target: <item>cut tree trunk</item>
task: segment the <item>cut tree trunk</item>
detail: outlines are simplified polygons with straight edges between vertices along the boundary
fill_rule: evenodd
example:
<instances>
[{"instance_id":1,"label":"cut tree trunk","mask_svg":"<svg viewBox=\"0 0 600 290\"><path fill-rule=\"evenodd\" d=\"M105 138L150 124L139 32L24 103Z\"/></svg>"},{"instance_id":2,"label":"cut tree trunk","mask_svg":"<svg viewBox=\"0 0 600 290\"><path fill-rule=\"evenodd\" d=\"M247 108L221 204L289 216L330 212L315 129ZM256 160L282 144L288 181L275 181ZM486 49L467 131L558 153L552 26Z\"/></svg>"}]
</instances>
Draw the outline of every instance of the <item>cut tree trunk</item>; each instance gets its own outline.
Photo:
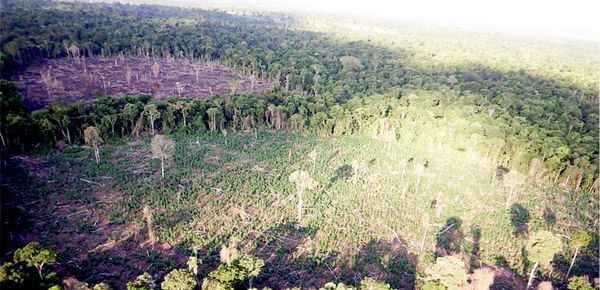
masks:
<instances>
[{"instance_id":1,"label":"cut tree trunk","mask_svg":"<svg viewBox=\"0 0 600 290\"><path fill-rule=\"evenodd\" d=\"M161 157L161 174L163 180L164 178L164 157Z\"/></svg>"},{"instance_id":2,"label":"cut tree trunk","mask_svg":"<svg viewBox=\"0 0 600 290\"><path fill-rule=\"evenodd\" d=\"M303 193L300 189L297 193L298 197L297 212L297 221L298 225L300 225L302 221L303 202Z\"/></svg>"},{"instance_id":3,"label":"cut tree trunk","mask_svg":"<svg viewBox=\"0 0 600 290\"><path fill-rule=\"evenodd\" d=\"M571 262L567 272L566 275L565 280L568 280L569 276L573 266L574 266L575 261L578 254L579 248L580 247L576 247L576 249Z\"/></svg>"},{"instance_id":4,"label":"cut tree trunk","mask_svg":"<svg viewBox=\"0 0 600 290\"><path fill-rule=\"evenodd\" d=\"M539 262L536 262L530 273L526 289L528 289L532 286L533 280L535 277L535 273L537 269Z\"/></svg>"},{"instance_id":5,"label":"cut tree trunk","mask_svg":"<svg viewBox=\"0 0 600 290\"><path fill-rule=\"evenodd\" d=\"M95 157L96 161L96 164L99 165L100 160L99 149L97 145L95 145L94 148Z\"/></svg>"}]
</instances>

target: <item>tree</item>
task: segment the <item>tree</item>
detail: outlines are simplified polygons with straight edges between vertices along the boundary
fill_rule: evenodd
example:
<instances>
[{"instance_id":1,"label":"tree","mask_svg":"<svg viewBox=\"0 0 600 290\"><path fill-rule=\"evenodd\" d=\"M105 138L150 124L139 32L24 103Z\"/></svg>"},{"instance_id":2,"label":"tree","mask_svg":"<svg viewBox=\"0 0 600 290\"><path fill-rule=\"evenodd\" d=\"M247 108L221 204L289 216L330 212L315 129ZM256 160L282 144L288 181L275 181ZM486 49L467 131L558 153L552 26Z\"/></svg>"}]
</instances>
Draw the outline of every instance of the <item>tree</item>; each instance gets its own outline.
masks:
<instances>
[{"instance_id":1,"label":"tree","mask_svg":"<svg viewBox=\"0 0 600 290\"><path fill-rule=\"evenodd\" d=\"M26 264L27 266L36 268L41 279L43 279L42 271L45 264L54 263L56 259L57 255L49 248L45 246L38 242L30 242L26 246L15 251L13 259L17 263L22 262Z\"/></svg>"},{"instance_id":2,"label":"tree","mask_svg":"<svg viewBox=\"0 0 600 290\"><path fill-rule=\"evenodd\" d=\"M317 182L313 180L311 176L305 171L294 171L289 177L289 181L295 184L298 201L297 206L297 222L299 226L302 222L303 202L303 196L307 190L311 190L315 188L318 184Z\"/></svg>"},{"instance_id":3,"label":"tree","mask_svg":"<svg viewBox=\"0 0 600 290\"><path fill-rule=\"evenodd\" d=\"M161 163L161 175L164 180L164 161L172 156L174 148L174 142L162 134L158 134L153 137L151 144L151 151L154 158L160 159Z\"/></svg>"},{"instance_id":4,"label":"tree","mask_svg":"<svg viewBox=\"0 0 600 290\"><path fill-rule=\"evenodd\" d=\"M232 260L228 260L229 263L222 264L215 270L208 274L206 278L203 280L202 287L203 290L232 290L241 288L241 284L248 279L251 289L252 279L259 275L261 270L264 265L264 261L253 256L243 255L238 258Z\"/></svg>"},{"instance_id":5,"label":"tree","mask_svg":"<svg viewBox=\"0 0 600 290\"><path fill-rule=\"evenodd\" d=\"M151 275L147 273L142 273L144 274L140 275L133 281L128 282L126 286L127 290L151 290L155 288L154 282L152 277Z\"/></svg>"},{"instance_id":6,"label":"tree","mask_svg":"<svg viewBox=\"0 0 600 290\"><path fill-rule=\"evenodd\" d=\"M84 131L84 137L85 143L93 147L96 161L96 164L99 165L100 160L99 149L98 145L102 143L103 139L101 138L99 130L96 127L92 126L88 126Z\"/></svg>"},{"instance_id":7,"label":"tree","mask_svg":"<svg viewBox=\"0 0 600 290\"><path fill-rule=\"evenodd\" d=\"M548 265L553 259L555 254L561 250L561 243L560 239L555 236L551 233L547 231L540 231L533 234L529 239L526 245L526 249L529 261L535 262L531 270L528 281L527 285L527 289L529 289L533 282L537 268L541 262L542 265Z\"/></svg>"},{"instance_id":8,"label":"tree","mask_svg":"<svg viewBox=\"0 0 600 290\"><path fill-rule=\"evenodd\" d=\"M197 286L197 282L193 274L188 271L184 269L174 269L165 276L164 280L161 284L161 290L193 290Z\"/></svg>"},{"instance_id":9,"label":"tree","mask_svg":"<svg viewBox=\"0 0 600 290\"><path fill-rule=\"evenodd\" d=\"M154 62L151 67L151 72L153 77L157 79L159 78L160 70L160 64L156 62Z\"/></svg>"},{"instance_id":10,"label":"tree","mask_svg":"<svg viewBox=\"0 0 600 290\"><path fill-rule=\"evenodd\" d=\"M322 287L318 289L321 290L355 290L355 288L348 286L342 283L339 283L337 284L333 282L328 282Z\"/></svg>"},{"instance_id":11,"label":"tree","mask_svg":"<svg viewBox=\"0 0 600 290\"><path fill-rule=\"evenodd\" d=\"M139 112L138 110L138 106L136 104L128 103L123 107L122 113L121 113L124 119L130 122L131 127L129 128L132 132L135 125L135 119L137 116Z\"/></svg>"},{"instance_id":12,"label":"tree","mask_svg":"<svg viewBox=\"0 0 600 290\"><path fill-rule=\"evenodd\" d=\"M382 282L370 277L364 278L366 279L361 280L359 290L390 290L392 289L390 285L384 282Z\"/></svg>"},{"instance_id":13,"label":"tree","mask_svg":"<svg viewBox=\"0 0 600 290\"><path fill-rule=\"evenodd\" d=\"M92 290L109 290L113 289L107 284L102 282L101 283L95 284L92 288Z\"/></svg>"},{"instance_id":14,"label":"tree","mask_svg":"<svg viewBox=\"0 0 600 290\"><path fill-rule=\"evenodd\" d=\"M181 113L183 118L183 123L185 129L187 126L187 117L189 113L189 112L192 108L190 104L188 102L184 101L177 101L174 106L177 111L178 109Z\"/></svg>"},{"instance_id":15,"label":"tree","mask_svg":"<svg viewBox=\"0 0 600 290\"><path fill-rule=\"evenodd\" d=\"M206 112L210 119L209 123L209 127L210 131L216 131L217 125L217 116L219 113L219 109L215 108L208 108Z\"/></svg>"},{"instance_id":16,"label":"tree","mask_svg":"<svg viewBox=\"0 0 600 290\"><path fill-rule=\"evenodd\" d=\"M240 86L241 82L240 80L231 80L227 82L229 89L232 95L235 95L237 88Z\"/></svg>"},{"instance_id":17,"label":"tree","mask_svg":"<svg viewBox=\"0 0 600 290\"><path fill-rule=\"evenodd\" d=\"M0 286L10 288L6 285L14 284L16 290L16 285L19 285L25 282L29 277L28 272L22 264L17 264L10 262L4 262L0 267Z\"/></svg>"},{"instance_id":18,"label":"tree","mask_svg":"<svg viewBox=\"0 0 600 290\"><path fill-rule=\"evenodd\" d=\"M588 278L584 276L585 277L573 277L569 279L569 283L568 284L567 289L572 290L594 290L594 289L588 280Z\"/></svg>"},{"instance_id":19,"label":"tree","mask_svg":"<svg viewBox=\"0 0 600 290\"><path fill-rule=\"evenodd\" d=\"M566 275L565 277L567 280L569 276L576 259L579 252L579 249L582 248L586 247L590 243L592 239L588 233L582 230L572 234L571 239L570 245L575 248L575 251L573 257Z\"/></svg>"},{"instance_id":20,"label":"tree","mask_svg":"<svg viewBox=\"0 0 600 290\"><path fill-rule=\"evenodd\" d=\"M144 106L144 114L148 116L148 120L151 126L151 130L152 134L155 134L155 128L154 123L156 119L160 117L160 112L158 112L157 107L155 104L151 103Z\"/></svg>"},{"instance_id":21,"label":"tree","mask_svg":"<svg viewBox=\"0 0 600 290\"><path fill-rule=\"evenodd\" d=\"M451 290L454 289L461 289L461 287L467 280L467 276L468 272L464 262L459 257L451 256L445 256L437 259L435 264L430 267L426 271L431 280L436 281Z\"/></svg>"}]
</instances>

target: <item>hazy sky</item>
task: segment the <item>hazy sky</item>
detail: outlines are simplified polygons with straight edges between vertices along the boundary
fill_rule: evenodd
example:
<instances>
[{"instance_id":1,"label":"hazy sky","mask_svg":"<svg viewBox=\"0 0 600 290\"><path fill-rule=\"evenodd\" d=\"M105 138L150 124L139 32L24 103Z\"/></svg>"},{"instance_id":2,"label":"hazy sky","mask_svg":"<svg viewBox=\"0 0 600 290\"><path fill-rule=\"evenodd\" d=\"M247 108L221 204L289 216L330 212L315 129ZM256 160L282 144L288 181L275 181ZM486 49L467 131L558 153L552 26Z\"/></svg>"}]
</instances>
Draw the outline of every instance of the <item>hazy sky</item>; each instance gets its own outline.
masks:
<instances>
[{"instance_id":1,"label":"hazy sky","mask_svg":"<svg viewBox=\"0 0 600 290\"><path fill-rule=\"evenodd\" d=\"M599 40L600 34L600 0L567 0L563 1L549 0L414 0L407 1L399 0L393 1L387 0L257 0L257 2L280 8L301 8L301 9L390 18L407 21L414 21L475 28L532 32L542 32L546 34L569 36L577 36ZM250 2L256 2L251 0L244 0Z\"/></svg>"}]
</instances>

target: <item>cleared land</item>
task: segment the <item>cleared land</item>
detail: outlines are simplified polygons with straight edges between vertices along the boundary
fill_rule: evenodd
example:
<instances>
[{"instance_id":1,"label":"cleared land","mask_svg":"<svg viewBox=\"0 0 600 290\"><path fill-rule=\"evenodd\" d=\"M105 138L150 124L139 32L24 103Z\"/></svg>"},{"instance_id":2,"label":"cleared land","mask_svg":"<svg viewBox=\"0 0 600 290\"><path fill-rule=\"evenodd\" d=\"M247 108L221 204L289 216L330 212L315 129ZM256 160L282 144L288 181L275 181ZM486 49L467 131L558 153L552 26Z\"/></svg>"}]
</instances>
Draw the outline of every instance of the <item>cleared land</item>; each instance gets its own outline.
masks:
<instances>
[{"instance_id":1,"label":"cleared land","mask_svg":"<svg viewBox=\"0 0 600 290\"><path fill-rule=\"evenodd\" d=\"M70 58L50 59L42 60L38 64L29 67L14 77L27 106L31 108L40 108L53 102L66 103L81 100L93 99L101 95L150 94L155 98L164 98L170 96L177 96L204 99L216 94L224 94L228 89L237 92L258 92L272 86L267 80L251 76L243 76L231 68L224 67L215 62L191 62L185 59L163 58L130 58L118 57L106 58L102 57L82 58Z\"/></svg>"},{"instance_id":2,"label":"cleared land","mask_svg":"<svg viewBox=\"0 0 600 290\"><path fill-rule=\"evenodd\" d=\"M96 167L91 149L84 147L71 147L60 153L14 157L12 161L31 174L27 182L14 180L20 202L35 217L34 222L23 229L27 240L39 240L47 243L69 262L61 265L69 272L90 282L107 281L121 289L125 282L146 271L162 277L166 268L184 266L191 249L197 249L202 261L202 273L215 268L218 261L218 251L223 241L238 240L248 252L265 259L266 265L256 284L281 289L291 286L315 287L332 280L354 282L367 275L384 279L396 287L412 289L417 270L428 265L427 257L434 253L459 255L475 265L500 265L515 272L490 266L497 274L494 289L523 289L523 282L513 272L523 275L523 258L519 253L528 232L550 228L562 234L578 227L591 227L598 205L591 195L548 189L524 182L528 177L516 172L498 172L495 163L471 152L420 141L411 145L401 140L389 146L379 139L366 136L319 138L303 135L259 131L257 139L253 134L233 133L224 138L217 134L177 138L174 156L167 163L166 178L161 181L159 160L151 159L149 139L118 145L106 145L101 147L102 163ZM288 178L294 170L307 170L320 186L306 194L302 227L296 228L296 193ZM147 204L153 209L155 228L160 243L153 247L148 246L142 207ZM594 256L589 253L581 256L584 261ZM558 257L563 263L569 257Z\"/></svg>"}]
</instances>

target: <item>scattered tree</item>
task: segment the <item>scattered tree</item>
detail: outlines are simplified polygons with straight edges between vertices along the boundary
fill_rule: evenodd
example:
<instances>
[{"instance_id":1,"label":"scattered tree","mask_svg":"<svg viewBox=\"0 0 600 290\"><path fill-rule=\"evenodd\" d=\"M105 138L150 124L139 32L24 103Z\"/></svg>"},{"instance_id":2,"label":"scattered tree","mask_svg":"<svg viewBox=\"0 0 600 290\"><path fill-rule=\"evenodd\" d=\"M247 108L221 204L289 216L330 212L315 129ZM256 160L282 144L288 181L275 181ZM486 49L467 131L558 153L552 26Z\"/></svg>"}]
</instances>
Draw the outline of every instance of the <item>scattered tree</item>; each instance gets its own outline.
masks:
<instances>
[{"instance_id":1,"label":"scattered tree","mask_svg":"<svg viewBox=\"0 0 600 290\"><path fill-rule=\"evenodd\" d=\"M99 130L96 127L92 126L88 126L84 131L84 137L85 143L92 147L93 148L96 162L98 166L100 161L99 147L98 147L103 141L103 139L101 138Z\"/></svg>"},{"instance_id":2,"label":"scattered tree","mask_svg":"<svg viewBox=\"0 0 600 290\"><path fill-rule=\"evenodd\" d=\"M585 276L581 277L574 277L570 278L568 284L567 289L572 290L593 290L595 289L588 280L589 279Z\"/></svg>"},{"instance_id":3,"label":"scattered tree","mask_svg":"<svg viewBox=\"0 0 600 290\"><path fill-rule=\"evenodd\" d=\"M537 269L540 264L547 265L554 259L554 255L560 251L562 246L560 239L555 236L551 233L546 231L540 231L531 235L526 246L527 256L530 261L534 262L534 266L531 269L527 285L527 290L531 287Z\"/></svg>"},{"instance_id":4,"label":"scattered tree","mask_svg":"<svg viewBox=\"0 0 600 290\"><path fill-rule=\"evenodd\" d=\"M445 257L441 257L436 260L436 263L426 270L430 280L439 282L442 285L446 287L451 290L456 289L461 289L461 286L467 282L467 276L468 272L464 262L459 257L451 256L447 256Z\"/></svg>"},{"instance_id":5,"label":"scattered tree","mask_svg":"<svg viewBox=\"0 0 600 290\"><path fill-rule=\"evenodd\" d=\"M565 277L567 280L574 265L576 259L579 252L580 248L584 248L588 246L592 239L590 235L587 232L583 231L578 231L574 233L573 233L570 240L570 246L575 248L575 251L571 262Z\"/></svg>"},{"instance_id":6,"label":"scattered tree","mask_svg":"<svg viewBox=\"0 0 600 290\"><path fill-rule=\"evenodd\" d=\"M54 263L56 259L57 255L52 250L38 242L31 242L24 247L16 250L14 254L14 261L17 263L22 262L26 264L27 266L36 268L41 279L43 279L42 271L44 265Z\"/></svg>"},{"instance_id":7,"label":"scattered tree","mask_svg":"<svg viewBox=\"0 0 600 290\"><path fill-rule=\"evenodd\" d=\"M193 290L197 286L197 282L194 274L184 269L174 269L165 276L164 280L161 284L161 290Z\"/></svg>"},{"instance_id":8,"label":"scattered tree","mask_svg":"<svg viewBox=\"0 0 600 290\"><path fill-rule=\"evenodd\" d=\"M144 274L140 275L133 281L128 282L126 286L127 290L151 290L155 288L155 283L151 275L147 273L142 273Z\"/></svg>"},{"instance_id":9,"label":"scattered tree","mask_svg":"<svg viewBox=\"0 0 600 290\"><path fill-rule=\"evenodd\" d=\"M144 106L144 113L148 118L149 124L150 122L151 130L152 134L155 134L155 126L154 124L156 119L160 117L160 113L157 108L158 107L154 104L148 104Z\"/></svg>"},{"instance_id":10,"label":"scattered tree","mask_svg":"<svg viewBox=\"0 0 600 290\"><path fill-rule=\"evenodd\" d=\"M299 226L302 222L303 202L303 196L307 190L312 190L318 185L306 171L294 171L289 177L289 181L295 184L296 188L296 192L298 200L297 207L297 222Z\"/></svg>"},{"instance_id":11,"label":"scattered tree","mask_svg":"<svg viewBox=\"0 0 600 290\"><path fill-rule=\"evenodd\" d=\"M152 138L151 147L152 154L154 158L160 159L161 163L161 175L164 180L164 176L165 178L164 171L164 166L165 160L171 157L173 153L174 147L174 142L164 135L158 134Z\"/></svg>"}]
</instances>

